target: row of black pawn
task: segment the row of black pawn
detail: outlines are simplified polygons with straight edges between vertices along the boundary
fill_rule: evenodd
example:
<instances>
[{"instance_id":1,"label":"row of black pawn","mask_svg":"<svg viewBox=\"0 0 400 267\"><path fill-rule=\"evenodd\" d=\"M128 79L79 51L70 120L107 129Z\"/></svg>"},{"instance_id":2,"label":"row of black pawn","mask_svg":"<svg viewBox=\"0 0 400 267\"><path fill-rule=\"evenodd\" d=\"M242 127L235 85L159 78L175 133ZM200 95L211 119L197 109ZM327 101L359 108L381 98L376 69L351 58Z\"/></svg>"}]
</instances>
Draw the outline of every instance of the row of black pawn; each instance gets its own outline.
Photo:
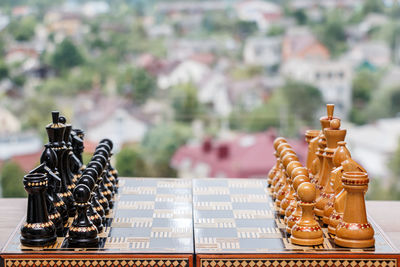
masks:
<instances>
[{"instance_id":1,"label":"row of black pawn","mask_svg":"<svg viewBox=\"0 0 400 267\"><path fill-rule=\"evenodd\" d=\"M59 112L52 112L53 121L46 128L50 142L46 144L40 160L41 164L24 177L24 186L28 194L28 209L26 221L21 230L21 244L28 246L44 246L53 244L58 236L67 236L67 243L71 246L96 246L98 242L97 234L102 231L107 222L106 217L112 208L114 203L113 199L118 190L118 172L111 166L110 159L112 154L113 142L108 139L103 139L96 148L94 155L88 165L84 166L82 162L83 142L84 134L82 130L72 128L71 124L66 124L66 118L59 116ZM70 217L74 219L70 225Z\"/></svg>"}]
</instances>

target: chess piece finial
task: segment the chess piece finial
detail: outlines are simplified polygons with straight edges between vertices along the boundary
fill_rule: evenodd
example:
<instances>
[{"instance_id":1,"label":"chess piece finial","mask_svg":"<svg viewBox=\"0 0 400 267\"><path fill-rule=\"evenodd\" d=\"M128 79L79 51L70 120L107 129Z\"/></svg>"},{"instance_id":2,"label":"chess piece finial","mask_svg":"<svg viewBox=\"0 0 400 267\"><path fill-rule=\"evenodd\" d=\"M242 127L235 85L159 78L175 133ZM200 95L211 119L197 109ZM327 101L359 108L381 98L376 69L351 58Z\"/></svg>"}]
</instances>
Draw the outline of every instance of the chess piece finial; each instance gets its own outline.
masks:
<instances>
[{"instance_id":1,"label":"chess piece finial","mask_svg":"<svg viewBox=\"0 0 400 267\"><path fill-rule=\"evenodd\" d=\"M80 184L74 188L74 198L76 202L77 209L77 213L72 224L69 229L69 235L67 239L68 246L73 247L94 247L98 246L99 241L97 228L96 227L89 218L87 214L87 211L89 207L90 193L90 189L86 185Z\"/></svg>"},{"instance_id":2,"label":"chess piece finial","mask_svg":"<svg viewBox=\"0 0 400 267\"><path fill-rule=\"evenodd\" d=\"M298 187L297 192L298 196L300 200L300 204L302 211L301 217L297 223L292 227L291 232L291 236L290 240L293 244L310 246L315 245L319 245L323 243L323 233L321 227L315 219L313 209L315 205L316 190L314 184L308 182L304 182Z\"/></svg>"},{"instance_id":3,"label":"chess piece finial","mask_svg":"<svg viewBox=\"0 0 400 267\"><path fill-rule=\"evenodd\" d=\"M333 118L334 108L334 104L328 104L326 105L327 109L327 114L328 120L332 120Z\"/></svg>"},{"instance_id":4,"label":"chess piece finial","mask_svg":"<svg viewBox=\"0 0 400 267\"><path fill-rule=\"evenodd\" d=\"M56 229L53 223L49 218L46 203L45 192L48 185L48 180L45 174L41 173L33 173L25 175L23 181L25 189L28 194L27 214L26 221L21 228L21 236L20 240L23 245L28 246L44 246L54 244L57 238Z\"/></svg>"},{"instance_id":5,"label":"chess piece finial","mask_svg":"<svg viewBox=\"0 0 400 267\"><path fill-rule=\"evenodd\" d=\"M360 248L371 247L375 245L374 232L372 226L367 219L364 195L368 187L369 180L367 172L355 171L353 172L344 172L342 178L343 186L347 193L344 212L343 219L338 225L336 229L336 236L334 240L335 244L343 247Z\"/></svg>"}]
</instances>

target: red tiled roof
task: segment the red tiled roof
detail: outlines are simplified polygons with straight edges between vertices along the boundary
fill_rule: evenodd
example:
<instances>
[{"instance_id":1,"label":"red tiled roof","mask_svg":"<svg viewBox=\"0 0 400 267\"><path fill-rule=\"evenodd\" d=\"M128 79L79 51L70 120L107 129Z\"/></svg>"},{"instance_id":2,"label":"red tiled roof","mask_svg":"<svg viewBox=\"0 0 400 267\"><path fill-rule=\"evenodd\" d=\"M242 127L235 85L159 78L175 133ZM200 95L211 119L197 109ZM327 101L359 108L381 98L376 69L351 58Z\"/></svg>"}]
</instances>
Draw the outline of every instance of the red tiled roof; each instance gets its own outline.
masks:
<instances>
[{"instance_id":1,"label":"red tiled roof","mask_svg":"<svg viewBox=\"0 0 400 267\"><path fill-rule=\"evenodd\" d=\"M202 146L185 145L178 149L171 161L172 166L177 167L184 159L190 159L191 163L190 169L200 163L207 164L210 168L209 177L215 177L222 173L225 177L234 178L245 178L265 176L275 162L275 158L273 148L273 142L276 136L274 131L270 131L253 134L241 134L233 140L222 143L228 147L228 157L222 160L218 155L217 151L221 143L213 143L213 147L210 152L203 151ZM298 155L301 162L305 164L307 152L307 144L302 140L288 140Z\"/></svg>"},{"instance_id":2,"label":"red tiled roof","mask_svg":"<svg viewBox=\"0 0 400 267\"><path fill-rule=\"evenodd\" d=\"M40 162L40 157L42 153L41 149L40 151L34 153L15 156L14 155L11 159L11 161L14 162L20 166L23 171L27 173L37 166Z\"/></svg>"}]
</instances>

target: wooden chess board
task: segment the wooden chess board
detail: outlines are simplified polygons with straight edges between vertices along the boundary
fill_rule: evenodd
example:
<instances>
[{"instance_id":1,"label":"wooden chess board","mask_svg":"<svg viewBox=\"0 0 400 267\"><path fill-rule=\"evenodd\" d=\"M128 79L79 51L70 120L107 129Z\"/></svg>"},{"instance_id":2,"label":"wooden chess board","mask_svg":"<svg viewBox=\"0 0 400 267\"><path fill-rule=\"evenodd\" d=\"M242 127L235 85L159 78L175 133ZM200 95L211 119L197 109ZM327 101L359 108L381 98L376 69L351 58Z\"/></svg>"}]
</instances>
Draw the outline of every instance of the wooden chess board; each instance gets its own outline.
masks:
<instances>
[{"instance_id":1,"label":"wooden chess board","mask_svg":"<svg viewBox=\"0 0 400 267\"><path fill-rule=\"evenodd\" d=\"M100 247L95 249L83 248L77 249L67 248L65 238L58 238L57 243L50 247L32 248L21 246L20 242L19 225L1 253L2 265L9 267L14 266L126 266L149 267L233 267L302 266L398 266L400 261L399 251L393 246L379 227L372 221L375 231L376 244L374 248L362 249L347 249L336 246L324 228L325 240L322 246L307 247L292 245L285 234L282 220L276 216L265 180L241 179L173 179L132 178L120 180L120 187L114 210L108 215L108 226L102 234Z\"/></svg>"}]
</instances>

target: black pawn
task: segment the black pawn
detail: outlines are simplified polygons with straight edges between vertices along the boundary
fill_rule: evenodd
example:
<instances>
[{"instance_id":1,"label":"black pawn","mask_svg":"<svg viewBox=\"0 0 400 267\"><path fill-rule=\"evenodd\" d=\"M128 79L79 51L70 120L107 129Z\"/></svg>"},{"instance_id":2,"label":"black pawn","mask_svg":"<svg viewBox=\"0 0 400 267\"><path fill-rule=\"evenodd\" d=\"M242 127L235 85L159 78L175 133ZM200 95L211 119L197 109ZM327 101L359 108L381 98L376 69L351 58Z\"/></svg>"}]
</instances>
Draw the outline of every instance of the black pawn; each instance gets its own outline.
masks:
<instances>
[{"instance_id":1,"label":"black pawn","mask_svg":"<svg viewBox=\"0 0 400 267\"><path fill-rule=\"evenodd\" d=\"M90 205L88 201L89 201L90 197L90 188L83 184L79 184L79 185L75 187L73 195L76 202L77 213L72 224L69 229L69 235L67 239L68 245L70 247L97 247L99 243L98 232L96 226L92 222L87 215L87 211Z\"/></svg>"},{"instance_id":2,"label":"black pawn","mask_svg":"<svg viewBox=\"0 0 400 267\"><path fill-rule=\"evenodd\" d=\"M95 186L95 184L94 179L90 176L86 174L80 178L78 184L83 184L89 187L91 194L89 201L90 203L87 213L90 219L96 227L98 231L98 233L102 232L103 228L103 222L102 218L96 210L93 205L93 198L95 198L95 194L96 193L92 192ZM101 207L102 208L100 204L97 205Z\"/></svg>"},{"instance_id":3,"label":"black pawn","mask_svg":"<svg viewBox=\"0 0 400 267\"><path fill-rule=\"evenodd\" d=\"M87 168L91 168L95 169L98 174L96 180L98 187L95 188L94 191L96 194L98 201L102 206L106 215L108 215L110 211L110 207L109 206L107 197L102 193L108 191L109 191L104 185L102 175L103 169L100 163L95 161L90 161Z\"/></svg>"},{"instance_id":4,"label":"black pawn","mask_svg":"<svg viewBox=\"0 0 400 267\"><path fill-rule=\"evenodd\" d=\"M42 246L51 245L56 242L56 229L53 223L49 218L46 203L45 193L48 183L46 175L41 173L25 174L23 181L25 189L28 194L28 205L26 222L24 224L21 228L21 236L20 240L23 245L28 246Z\"/></svg>"},{"instance_id":5,"label":"black pawn","mask_svg":"<svg viewBox=\"0 0 400 267\"><path fill-rule=\"evenodd\" d=\"M109 181L106 175L106 172L107 160L104 156L100 155L95 155L92 159L92 164L97 163L101 165L103 171L101 173L102 181L103 182L99 184L100 189L102 193L107 199L109 206L110 209L112 209L114 204L113 197L114 196L113 191L110 190L109 187L113 188L113 184Z\"/></svg>"},{"instance_id":6,"label":"black pawn","mask_svg":"<svg viewBox=\"0 0 400 267\"><path fill-rule=\"evenodd\" d=\"M105 227L106 220L104 207L99 203L99 199L97 195L98 190L98 186L96 182L95 183L92 192L94 193L94 197L92 197L91 202L92 205L94 209L100 216L102 220L102 223ZM94 180L92 181L97 181L98 174L96 170L94 168L88 167L84 169L84 171L81 180L80 179L79 182L82 180L82 183L84 183L82 179L83 177L83 176L87 175L91 177ZM102 198L104 198L105 199L103 195Z\"/></svg>"}]
</instances>

